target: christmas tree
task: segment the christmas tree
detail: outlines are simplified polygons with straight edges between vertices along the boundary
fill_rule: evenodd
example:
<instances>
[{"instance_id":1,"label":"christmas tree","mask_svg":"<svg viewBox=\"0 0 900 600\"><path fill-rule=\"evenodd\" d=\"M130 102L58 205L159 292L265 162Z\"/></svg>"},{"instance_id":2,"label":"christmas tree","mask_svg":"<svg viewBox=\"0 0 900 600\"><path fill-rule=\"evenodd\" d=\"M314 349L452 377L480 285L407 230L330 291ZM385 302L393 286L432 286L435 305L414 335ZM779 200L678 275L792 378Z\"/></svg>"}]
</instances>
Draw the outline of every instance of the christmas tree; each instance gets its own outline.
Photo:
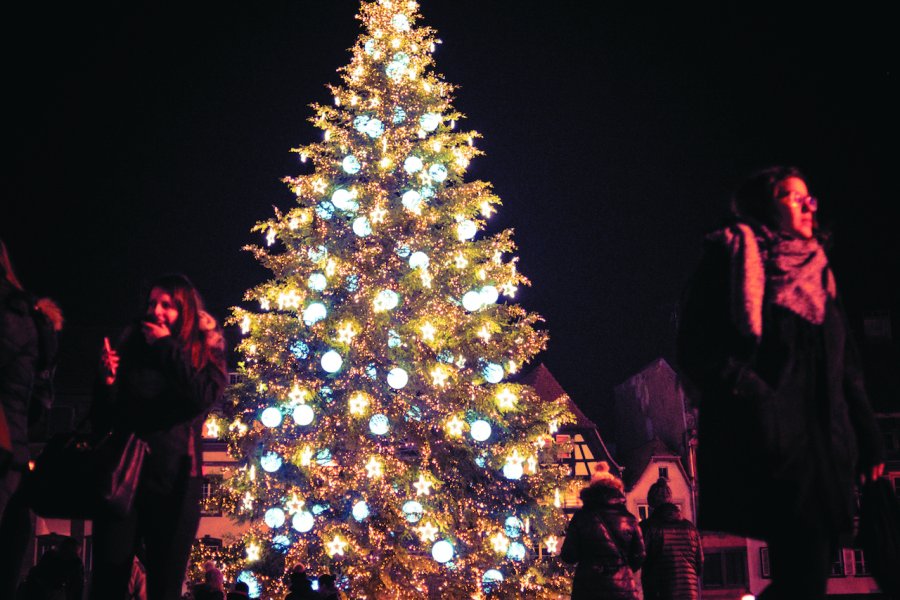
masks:
<instances>
[{"instance_id":1,"label":"christmas tree","mask_svg":"<svg viewBox=\"0 0 900 600\"><path fill-rule=\"evenodd\" d=\"M274 277L246 293L247 308L235 308L232 321L241 327L242 382L234 387L221 426L239 465L222 490L232 517L250 526L241 542L240 577L268 593L280 592L285 569L300 563L314 573L332 571L353 598L551 597L568 585L554 559L566 521L558 504L566 473L557 463L551 435L555 427L572 419L562 403L541 403L531 388L513 383L516 373L546 345L547 334L535 327L540 317L512 303L518 287L528 283L516 268L511 230L487 235L484 228L499 202L487 182L464 180L478 134L456 130L461 116L451 106L452 87L434 72L435 31L421 25L416 2L362 2L363 31L352 50L351 63L340 70L342 85L330 87L335 104L315 106L314 124L324 132L323 141L294 149L311 172L286 179L297 205L256 226L266 244L249 248Z\"/></svg>"}]
</instances>

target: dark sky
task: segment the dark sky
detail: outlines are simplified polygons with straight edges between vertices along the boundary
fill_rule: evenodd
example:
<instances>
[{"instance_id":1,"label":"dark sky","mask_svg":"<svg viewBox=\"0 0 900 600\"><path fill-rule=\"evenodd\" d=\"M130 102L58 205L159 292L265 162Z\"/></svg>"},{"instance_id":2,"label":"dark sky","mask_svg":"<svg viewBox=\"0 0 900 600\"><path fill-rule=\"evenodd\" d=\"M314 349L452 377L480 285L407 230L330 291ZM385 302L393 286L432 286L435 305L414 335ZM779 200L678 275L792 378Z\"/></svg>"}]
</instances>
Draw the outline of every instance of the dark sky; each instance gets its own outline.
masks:
<instances>
[{"instance_id":1,"label":"dark sky","mask_svg":"<svg viewBox=\"0 0 900 600\"><path fill-rule=\"evenodd\" d=\"M459 87L456 106L469 117L463 125L481 132L486 156L473 162L470 178L489 180L505 203L492 226L515 227L522 270L535 284L519 300L547 317L551 348L541 357L580 406L608 433L611 388L659 356L672 357L674 306L699 256L701 236L723 217L729 190L753 168L779 163L795 164L806 172L834 234L833 263L853 316L897 305L898 237L896 229L898 104L894 21L877 8L806 9L746 3L739 7L691 8L674 2L661 9L642 3L563 1L533 5L513 0L423 0L422 13L443 41L436 54L438 70ZM240 247L258 240L249 227L293 200L279 178L301 172L290 148L320 138L308 121L311 101L329 102L325 83L337 83L336 68L346 63L359 30L353 0L275 0L264 2L107 2L23 4L3 10L2 47L5 146L0 231L28 288L59 300L68 316L69 381L81 381L102 334L112 333L137 312L145 279L174 269L191 275L219 317L266 275Z\"/></svg>"}]
</instances>

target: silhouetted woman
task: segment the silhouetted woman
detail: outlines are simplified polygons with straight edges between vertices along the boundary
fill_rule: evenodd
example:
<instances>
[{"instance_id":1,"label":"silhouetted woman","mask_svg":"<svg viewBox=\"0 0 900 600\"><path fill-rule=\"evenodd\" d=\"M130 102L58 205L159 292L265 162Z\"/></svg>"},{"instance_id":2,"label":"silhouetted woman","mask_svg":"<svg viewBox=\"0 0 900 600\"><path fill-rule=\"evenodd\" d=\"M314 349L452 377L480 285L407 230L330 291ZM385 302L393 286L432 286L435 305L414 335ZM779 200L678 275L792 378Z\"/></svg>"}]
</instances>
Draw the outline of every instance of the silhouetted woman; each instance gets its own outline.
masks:
<instances>
[{"instance_id":1,"label":"silhouetted woman","mask_svg":"<svg viewBox=\"0 0 900 600\"><path fill-rule=\"evenodd\" d=\"M172 274L153 282L141 321L128 329L116 349L106 347L101 355L102 377L93 412L95 425L101 432L113 428L138 434L149 445L132 511L122 519L106 515L94 521L94 556L92 599L124 598L137 545L144 544L148 599L157 600L180 598L185 571L200 516L201 478L201 427L210 408L219 400L226 383L223 338L212 317L205 312L199 293L186 277Z\"/></svg>"},{"instance_id":2,"label":"silhouetted woman","mask_svg":"<svg viewBox=\"0 0 900 600\"><path fill-rule=\"evenodd\" d=\"M885 468L880 435L863 384L863 375L827 257L817 237L817 200L810 195L804 175L790 167L775 167L755 174L741 185L733 200L734 219L724 228L708 236L704 257L683 306L678 359L699 407L699 445L698 449L699 519L700 529L723 531L765 540L770 547L774 581L761 598L823 598L833 549L853 531L854 486L857 475L877 479Z\"/></svg>"}]
</instances>

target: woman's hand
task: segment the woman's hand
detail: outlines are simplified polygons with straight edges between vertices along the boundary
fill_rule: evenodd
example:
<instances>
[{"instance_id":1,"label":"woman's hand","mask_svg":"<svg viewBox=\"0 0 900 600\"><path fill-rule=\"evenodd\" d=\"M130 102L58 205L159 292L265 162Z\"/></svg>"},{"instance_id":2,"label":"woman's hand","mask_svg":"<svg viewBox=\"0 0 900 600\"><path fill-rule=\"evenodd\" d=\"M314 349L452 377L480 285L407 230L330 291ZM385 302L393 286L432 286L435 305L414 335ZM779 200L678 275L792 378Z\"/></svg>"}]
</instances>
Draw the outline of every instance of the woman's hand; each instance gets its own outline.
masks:
<instances>
[{"instance_id":1,"label":"woman's hand","mask_svg":"<svg viewBox=\"0 0 900 600\"><path fill-rule=\"evenodd\" d=\"M164 337L170 336L171 332L169 328L166 324L160 324L146 321L142 323L142 329L146 342L150 344Z\"/></svg>"},{"instance_id":2,"label":"woman's hand","mask_svg":"<svg viewBox=\"0 0 900 600\"><path fill-rule=\"evenodd\" d=\"M120 359L118 353L112 349L108 337L104 337L104 346L101 352L101 374L106 385L112 385L115 381L118 367Z\"/></svg>"},{"instance_id":3,"label":"woman's hand","mask_svg":"<svg viewBox=\"0 0 900 600\"><path fill-rule=\"evenodd\" d=\"M883 476L885 465L884 463L880 463L880 464L872 466L868 471L861 474L861 479L864 484L868 481L875 481Z\"/></svg>"}]
</instances>

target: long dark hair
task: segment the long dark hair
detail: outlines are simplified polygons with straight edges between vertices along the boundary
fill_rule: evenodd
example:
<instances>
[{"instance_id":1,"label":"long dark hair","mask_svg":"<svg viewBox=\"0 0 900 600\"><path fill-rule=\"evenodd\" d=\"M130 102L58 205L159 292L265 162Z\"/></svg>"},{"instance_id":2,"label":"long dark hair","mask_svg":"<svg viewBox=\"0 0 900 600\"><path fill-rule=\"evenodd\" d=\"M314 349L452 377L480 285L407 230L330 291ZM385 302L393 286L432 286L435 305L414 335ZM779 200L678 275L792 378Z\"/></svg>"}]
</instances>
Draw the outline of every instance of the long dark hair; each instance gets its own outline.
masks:
<instances>
[{"instance_id":1,"label":"long dark hair","mask_svg":"<svg viewBox=\"0 0 900 600\"><path fill-rule=\"evenodd\" d=\"M224 339L211 316L205 311L203 301L195 286L186 276L179 274L168 274L157 279L150 284L149 291L159 287L170 295L178 311L178 318L174 324L172 334L189 353L193 368L201 369L211 363L225 373L224 354Z\"/></svg>"}]
</instances>

